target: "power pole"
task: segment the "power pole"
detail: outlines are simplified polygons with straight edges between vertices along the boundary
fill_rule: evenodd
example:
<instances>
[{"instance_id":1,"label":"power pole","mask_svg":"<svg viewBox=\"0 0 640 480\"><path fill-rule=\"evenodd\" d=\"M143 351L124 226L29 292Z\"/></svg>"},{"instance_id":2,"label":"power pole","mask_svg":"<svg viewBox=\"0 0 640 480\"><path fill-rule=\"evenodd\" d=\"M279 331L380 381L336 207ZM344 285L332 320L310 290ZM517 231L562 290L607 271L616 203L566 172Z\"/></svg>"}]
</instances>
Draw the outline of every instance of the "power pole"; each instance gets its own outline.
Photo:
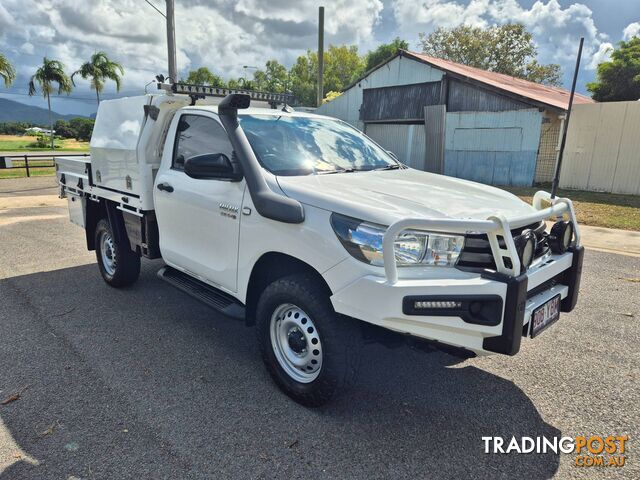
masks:
<instances>
[{"instance_id":1,"label":"power pole","mask_svg":"<svg viewBox=\"0 0 640 480\"><path fill-rule=\"evenodd\" d=\"M176 48L175 37L175 9L174 0L166 0L166 11L167 33L168 59L168 73L170 78L173 83L176 83L178 79L177 76Z\"/></svg>"},{"instance_id":2,"label":"power pole","mask_svg":"<svg viewBox=\"0 0 640 480\"><path fill-rule=\"evenodd\" d=\"M318 53L318 69L317 92L317 106L320 106L322 104L323 96L323 74L324 60L323 56L324 52L324 7L320 5L319 10Z\"/></svg>"}]
</instances>

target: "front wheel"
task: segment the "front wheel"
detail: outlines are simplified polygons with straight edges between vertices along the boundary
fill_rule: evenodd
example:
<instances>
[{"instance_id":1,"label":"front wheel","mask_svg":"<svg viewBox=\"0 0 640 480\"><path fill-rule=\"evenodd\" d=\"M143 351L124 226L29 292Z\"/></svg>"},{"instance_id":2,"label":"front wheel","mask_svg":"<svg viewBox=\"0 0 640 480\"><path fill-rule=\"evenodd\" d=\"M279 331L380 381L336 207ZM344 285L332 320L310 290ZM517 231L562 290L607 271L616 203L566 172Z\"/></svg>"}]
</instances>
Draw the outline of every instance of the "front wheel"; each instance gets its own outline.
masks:
<instances>
[{"instance_id":1,"label":"front wheel","mask_svg":"<svg viewBox=\"0 0 640 480\"><path fill-rule=\"evenodd\" d=\"M135 252L131 250L129 245L118 241L115 236L110 224L107 219L101 219L96 226L95 236L96 256L101 274L105 282L111 286L116 287L123 287L133 284L139 276L141 263L139 255Z\"/></svg>"},{"instance_id":2,"label":"front wheel","mask_svg":"<svg viewBox=\"0 0 640 480\"><path fill-rule=\"evenodd\" d=\"M294 400L306 406L314 407L325 404L355 380L359 363L362 335L354 321L335 313L321 283L310 275L292 275L275 281L266 288L260 297L256 311L256 321L258 340L263 359L270 374L279 387Z\"/></svg>"}]
</instances>

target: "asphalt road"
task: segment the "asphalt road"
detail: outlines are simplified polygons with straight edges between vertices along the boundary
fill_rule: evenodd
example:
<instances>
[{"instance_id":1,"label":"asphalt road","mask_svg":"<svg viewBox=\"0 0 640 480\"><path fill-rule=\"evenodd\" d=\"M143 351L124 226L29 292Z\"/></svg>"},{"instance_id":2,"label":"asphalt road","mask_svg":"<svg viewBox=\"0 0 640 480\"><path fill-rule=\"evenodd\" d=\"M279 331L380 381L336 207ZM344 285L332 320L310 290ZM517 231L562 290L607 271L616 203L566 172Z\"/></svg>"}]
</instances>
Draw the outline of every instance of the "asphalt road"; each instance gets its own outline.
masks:
<instances>
[{"instance_id":1,"label":"asphalt road","mask_svg":"<svg viewBox=\"0 0 640 480\"><path fill-rule=\"evenodd\" d=\"M239 478L550 478L640 478L638 448L640 411L639 378L640 258L587 251L580 306L535 340L527 341L517 357L498 356L461 361L444 353L426 353L406 347L390 350L376 344L366 347L358 384L337 401L321 409L308 410L287 399L270 381L257 352L253 329L219 315L157 279L160 261L145 261L139 283L119 291L103 284L92 253L85 252L83 230L68 223L64 207L0 209L0 401L20 391L20 398L0 407L0 479ZM569 436L626 434L630 437L625 468L582 468L573 467L574 455L484 455L482 436Z\"/></svg>"}]
</instances>

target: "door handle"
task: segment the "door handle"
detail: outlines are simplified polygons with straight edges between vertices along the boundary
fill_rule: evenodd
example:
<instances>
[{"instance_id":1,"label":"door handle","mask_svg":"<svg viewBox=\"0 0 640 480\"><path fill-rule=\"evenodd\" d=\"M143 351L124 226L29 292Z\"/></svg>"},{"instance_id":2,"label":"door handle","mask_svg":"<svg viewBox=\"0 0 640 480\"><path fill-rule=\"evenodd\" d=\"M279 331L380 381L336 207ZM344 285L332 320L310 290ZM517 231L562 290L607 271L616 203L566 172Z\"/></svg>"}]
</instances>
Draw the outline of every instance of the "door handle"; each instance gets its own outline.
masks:
<instances>
[{"instance_id":1,"label":"door handle","mask_svg":"<svg viewBox=\"0 0 640 480\"><path fill-rule=\"evenodd\" d=\"M161 183L157 185L157 189L161 191L165 191L169 193L173 192L174 190L174 188L170 185L166 183Z\"/></svg>"}]
</instances>

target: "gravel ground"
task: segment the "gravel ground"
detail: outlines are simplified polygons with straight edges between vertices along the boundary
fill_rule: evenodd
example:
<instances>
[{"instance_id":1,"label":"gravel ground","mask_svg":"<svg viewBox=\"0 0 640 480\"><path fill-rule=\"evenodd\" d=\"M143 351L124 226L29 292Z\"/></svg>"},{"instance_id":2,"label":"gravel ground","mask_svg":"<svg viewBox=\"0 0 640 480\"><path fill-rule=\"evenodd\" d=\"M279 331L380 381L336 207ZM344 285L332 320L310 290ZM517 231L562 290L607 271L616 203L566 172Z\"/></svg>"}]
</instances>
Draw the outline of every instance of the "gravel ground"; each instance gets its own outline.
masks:
<instances>
[{"instance_id":1,"label":"gravel ground","mask_svg":"<svg viewBox=\"0 0 640 480\"><path fill-rule=\"evenodd\" d=\"M587 251L579 307L535 340L527 341L517 357L496 356L462 361L443 353L426 353L406 347L390 350L376 344L366 347L358 383L346 395L322 409L308 410L290 401L272 384L259 358L252 329L216 313L158 280L155 273L163 263L144 261L140 281L126 290L111 289L102 282L92 253L85 252L83 231L67 222L64 207L0 209L0 401L21 390L20 399L0 407L0 479L137 478L494 478L640 478L637 444L640 413L639 376L640 258ZM482 436L568 436L623 434L630 435L625 468L576 468L573 455L484 455Z\"/></svg>"}]
</instances>

